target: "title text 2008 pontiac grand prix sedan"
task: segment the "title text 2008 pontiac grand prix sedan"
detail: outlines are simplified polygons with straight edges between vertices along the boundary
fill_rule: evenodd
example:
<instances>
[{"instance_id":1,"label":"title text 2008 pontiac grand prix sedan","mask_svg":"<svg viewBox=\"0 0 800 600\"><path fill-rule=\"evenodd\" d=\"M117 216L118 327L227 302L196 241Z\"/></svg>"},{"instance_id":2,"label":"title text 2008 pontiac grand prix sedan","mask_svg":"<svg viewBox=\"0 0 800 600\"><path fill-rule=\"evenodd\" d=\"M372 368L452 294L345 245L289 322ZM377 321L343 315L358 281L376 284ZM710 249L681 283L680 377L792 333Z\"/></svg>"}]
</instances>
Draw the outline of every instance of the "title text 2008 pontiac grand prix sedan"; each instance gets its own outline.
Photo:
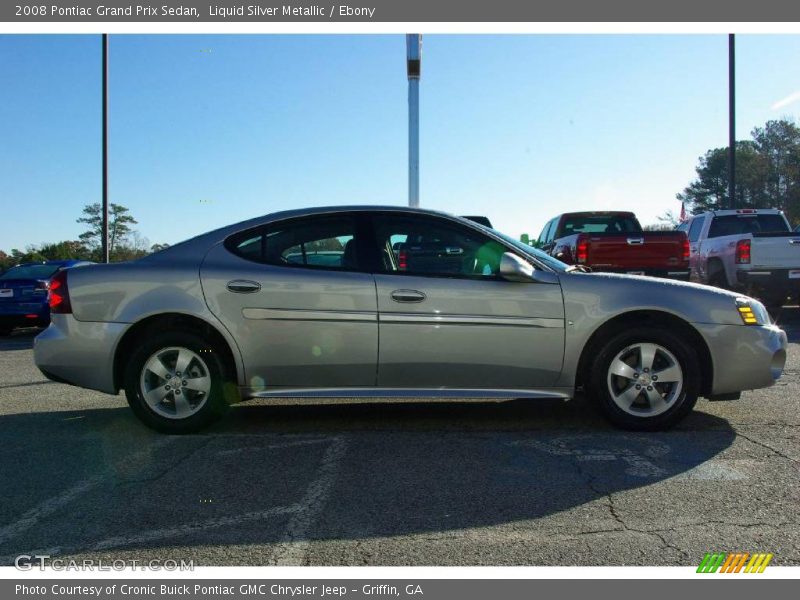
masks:
<instances>
[{"instance_id":1,"label":"title text 2008 pontiac grand prix sedan","mask_svg":"<svg viewBox=\"0 0 800 600\"><path fill-rule=\"evenodd\" d=\"M741 391L769 386L782 375L788 339L757 300L704 286L642 277L582 272L480 224L433 211L392 207L333 207L276 213L204 234L135 262L85 267L59 272L51 286L52 325L35 339L35 363L49 378L114 394L123 388L132 409L145 424L164 432L193 432L221 416L229 404L244 398L272 396L570 398L581 388L612 423L628 429L649 430L671 426L691 411L698 397L736 399Z\"/></svg>"}]
</instances>

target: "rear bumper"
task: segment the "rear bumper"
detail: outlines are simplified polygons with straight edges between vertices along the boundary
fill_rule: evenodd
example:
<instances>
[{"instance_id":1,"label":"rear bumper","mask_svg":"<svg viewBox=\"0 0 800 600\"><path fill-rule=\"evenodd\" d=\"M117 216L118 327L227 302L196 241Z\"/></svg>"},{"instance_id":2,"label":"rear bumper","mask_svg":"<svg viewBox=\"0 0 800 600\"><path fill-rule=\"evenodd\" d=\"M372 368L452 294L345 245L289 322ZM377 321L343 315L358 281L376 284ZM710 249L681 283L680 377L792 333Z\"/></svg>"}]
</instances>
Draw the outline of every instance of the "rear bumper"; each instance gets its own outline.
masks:
<instances>
[{"instance_id":1,"label":"rear bumper","mask_svg":"<svg viewBox=\"0 0 800 600\"><path fill-rule=\"evenodd\" d=\"M34 362L46 377L71 384L112 394L116 394L113 378L113 359L119 340L130 325L121 323L84 322L76 320L72 315L59 315L52 315L52 322L48 328L34 339Z\"/></svg>"},{"instance_id":2,"label":"rear bumper","mask_svg":"<svg viewBox=\"0 0 800 600\"><path fill-rule=\"evenodd\" d=\"M49 315L43 316L32 313L17 315L0 315L0 327L44 327L48 325L50 321Z\"/></svg>"},{"instance_id":3,"label":"rear bumper","mask_svg":"<svg viewBox=\"0 0 800 600\"><path fill-rule=\"evenodd\" d=\"M735 393L741 391L768 387L774 384L782 374L786 359L787 338L786 333L775 325L763 326L696 324L694 325L707 341L713 362L713 381L710 395L715 396Z\"/></svg>"},{"instance_id":4,"label":"rear bumper","mask_svg":"<svg viewBox=\"0 0 800 600\"><path fill-rule=\"evenodd\" d=\"M10 327L21 326L47 326L50 321L49 305L40 303L4 302L0 306L0 326Z\"/></svg>"},{"instance_id":5,"label":"rear bumper","mask_svg":"<svg viewBox=\"0 0 800 600\"><path fill-rule=\"evenodd\" d=\"M790 272L797 272L800 268L796 269L764 269L754 268L750 270L737 269L736 274L737 283L744 286L752 286L758 288L789 292L796 291L800 291L800 278L792 279L789 276Z\"/></svg>"}]
</instances>

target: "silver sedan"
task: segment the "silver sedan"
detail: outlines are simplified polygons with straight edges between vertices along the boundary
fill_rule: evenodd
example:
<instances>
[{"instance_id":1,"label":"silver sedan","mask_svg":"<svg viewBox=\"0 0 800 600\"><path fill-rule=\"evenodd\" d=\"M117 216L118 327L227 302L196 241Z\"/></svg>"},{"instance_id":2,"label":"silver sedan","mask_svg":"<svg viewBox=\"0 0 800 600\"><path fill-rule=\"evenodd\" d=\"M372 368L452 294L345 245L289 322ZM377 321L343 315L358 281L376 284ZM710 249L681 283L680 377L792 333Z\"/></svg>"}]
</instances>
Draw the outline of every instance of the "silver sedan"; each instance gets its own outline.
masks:
<instances>
[{"instance_id":1,"label":"silver sedan","mask_svg":"<svg viewBox=\"0 0 800 600\"><path fill-rule=\"evenodd\" d=\"M134 262L91 266L60 272L50 288L52 323L35 341L35 364L52 379L114 394L124 388L130 407L145 424L163 432L193 432L220 417L230 404L251 397L335 397L571 398L581 389L611 422L626 429L653 430L671 426L691 411L698 397L736 399L741 391L771 386L782 374L788 341L759 301L710 287L637 276L588 273L567 265L498 232L461 218L427 210L367 206L308 209L273 214L209 232Z\"/></svg>"}]
</instances>

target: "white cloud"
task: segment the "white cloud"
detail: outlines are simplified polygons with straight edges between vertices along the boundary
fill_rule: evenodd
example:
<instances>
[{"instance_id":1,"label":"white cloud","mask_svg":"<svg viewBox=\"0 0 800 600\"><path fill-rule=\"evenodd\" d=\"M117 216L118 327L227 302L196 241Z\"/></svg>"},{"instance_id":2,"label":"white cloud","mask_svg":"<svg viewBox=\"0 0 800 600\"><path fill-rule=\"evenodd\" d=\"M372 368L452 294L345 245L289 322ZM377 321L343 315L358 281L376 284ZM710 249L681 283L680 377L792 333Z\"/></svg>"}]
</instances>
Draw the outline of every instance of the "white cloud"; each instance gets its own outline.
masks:
<instances>
[{"instance_id":1,"label":"white cloud","mask_svg":"<svg viewBox=\"0 0 800 600\"><path fill-rule=\"evenodd\" d=\"M777 110L794 103L800 100L800 91L798 91L774 103L771 107L772 110Z\"/></svg>"}]
</instances>

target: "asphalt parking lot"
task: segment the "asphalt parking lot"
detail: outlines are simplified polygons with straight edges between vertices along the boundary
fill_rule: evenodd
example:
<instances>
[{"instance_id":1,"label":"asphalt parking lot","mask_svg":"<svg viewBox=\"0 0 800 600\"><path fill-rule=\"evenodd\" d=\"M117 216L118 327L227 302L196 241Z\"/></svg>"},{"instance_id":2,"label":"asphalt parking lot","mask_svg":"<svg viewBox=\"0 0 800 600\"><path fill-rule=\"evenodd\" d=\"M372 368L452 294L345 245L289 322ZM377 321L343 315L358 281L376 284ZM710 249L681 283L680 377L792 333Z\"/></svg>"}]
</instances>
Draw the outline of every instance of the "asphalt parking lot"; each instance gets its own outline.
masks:
<instances>
[{"instance_id":1,"label":"asphalt parking lot","mask_svg":"<svg viewBox=\"0 0 800 600\"><path fill-rule=\"evenodd\" d=\"M625 433L610 428L580 400L569 402L358 404L245 404L235 407L227 419L198 436L163 436L143 428L130 412L123 396L111 396L46 381L32 364L33 331L20 331L0 341L0 564L13 564L15 555L36 553L71 558L193 560L196 565L697 565L706 551L773 552L773 565L800 565L800 308L786 308L777 316L791 340L785 377L773 388L747 393L738 402L699 402L695 413L674 431L651 434Z\"/></svg>"}]
</instances>

